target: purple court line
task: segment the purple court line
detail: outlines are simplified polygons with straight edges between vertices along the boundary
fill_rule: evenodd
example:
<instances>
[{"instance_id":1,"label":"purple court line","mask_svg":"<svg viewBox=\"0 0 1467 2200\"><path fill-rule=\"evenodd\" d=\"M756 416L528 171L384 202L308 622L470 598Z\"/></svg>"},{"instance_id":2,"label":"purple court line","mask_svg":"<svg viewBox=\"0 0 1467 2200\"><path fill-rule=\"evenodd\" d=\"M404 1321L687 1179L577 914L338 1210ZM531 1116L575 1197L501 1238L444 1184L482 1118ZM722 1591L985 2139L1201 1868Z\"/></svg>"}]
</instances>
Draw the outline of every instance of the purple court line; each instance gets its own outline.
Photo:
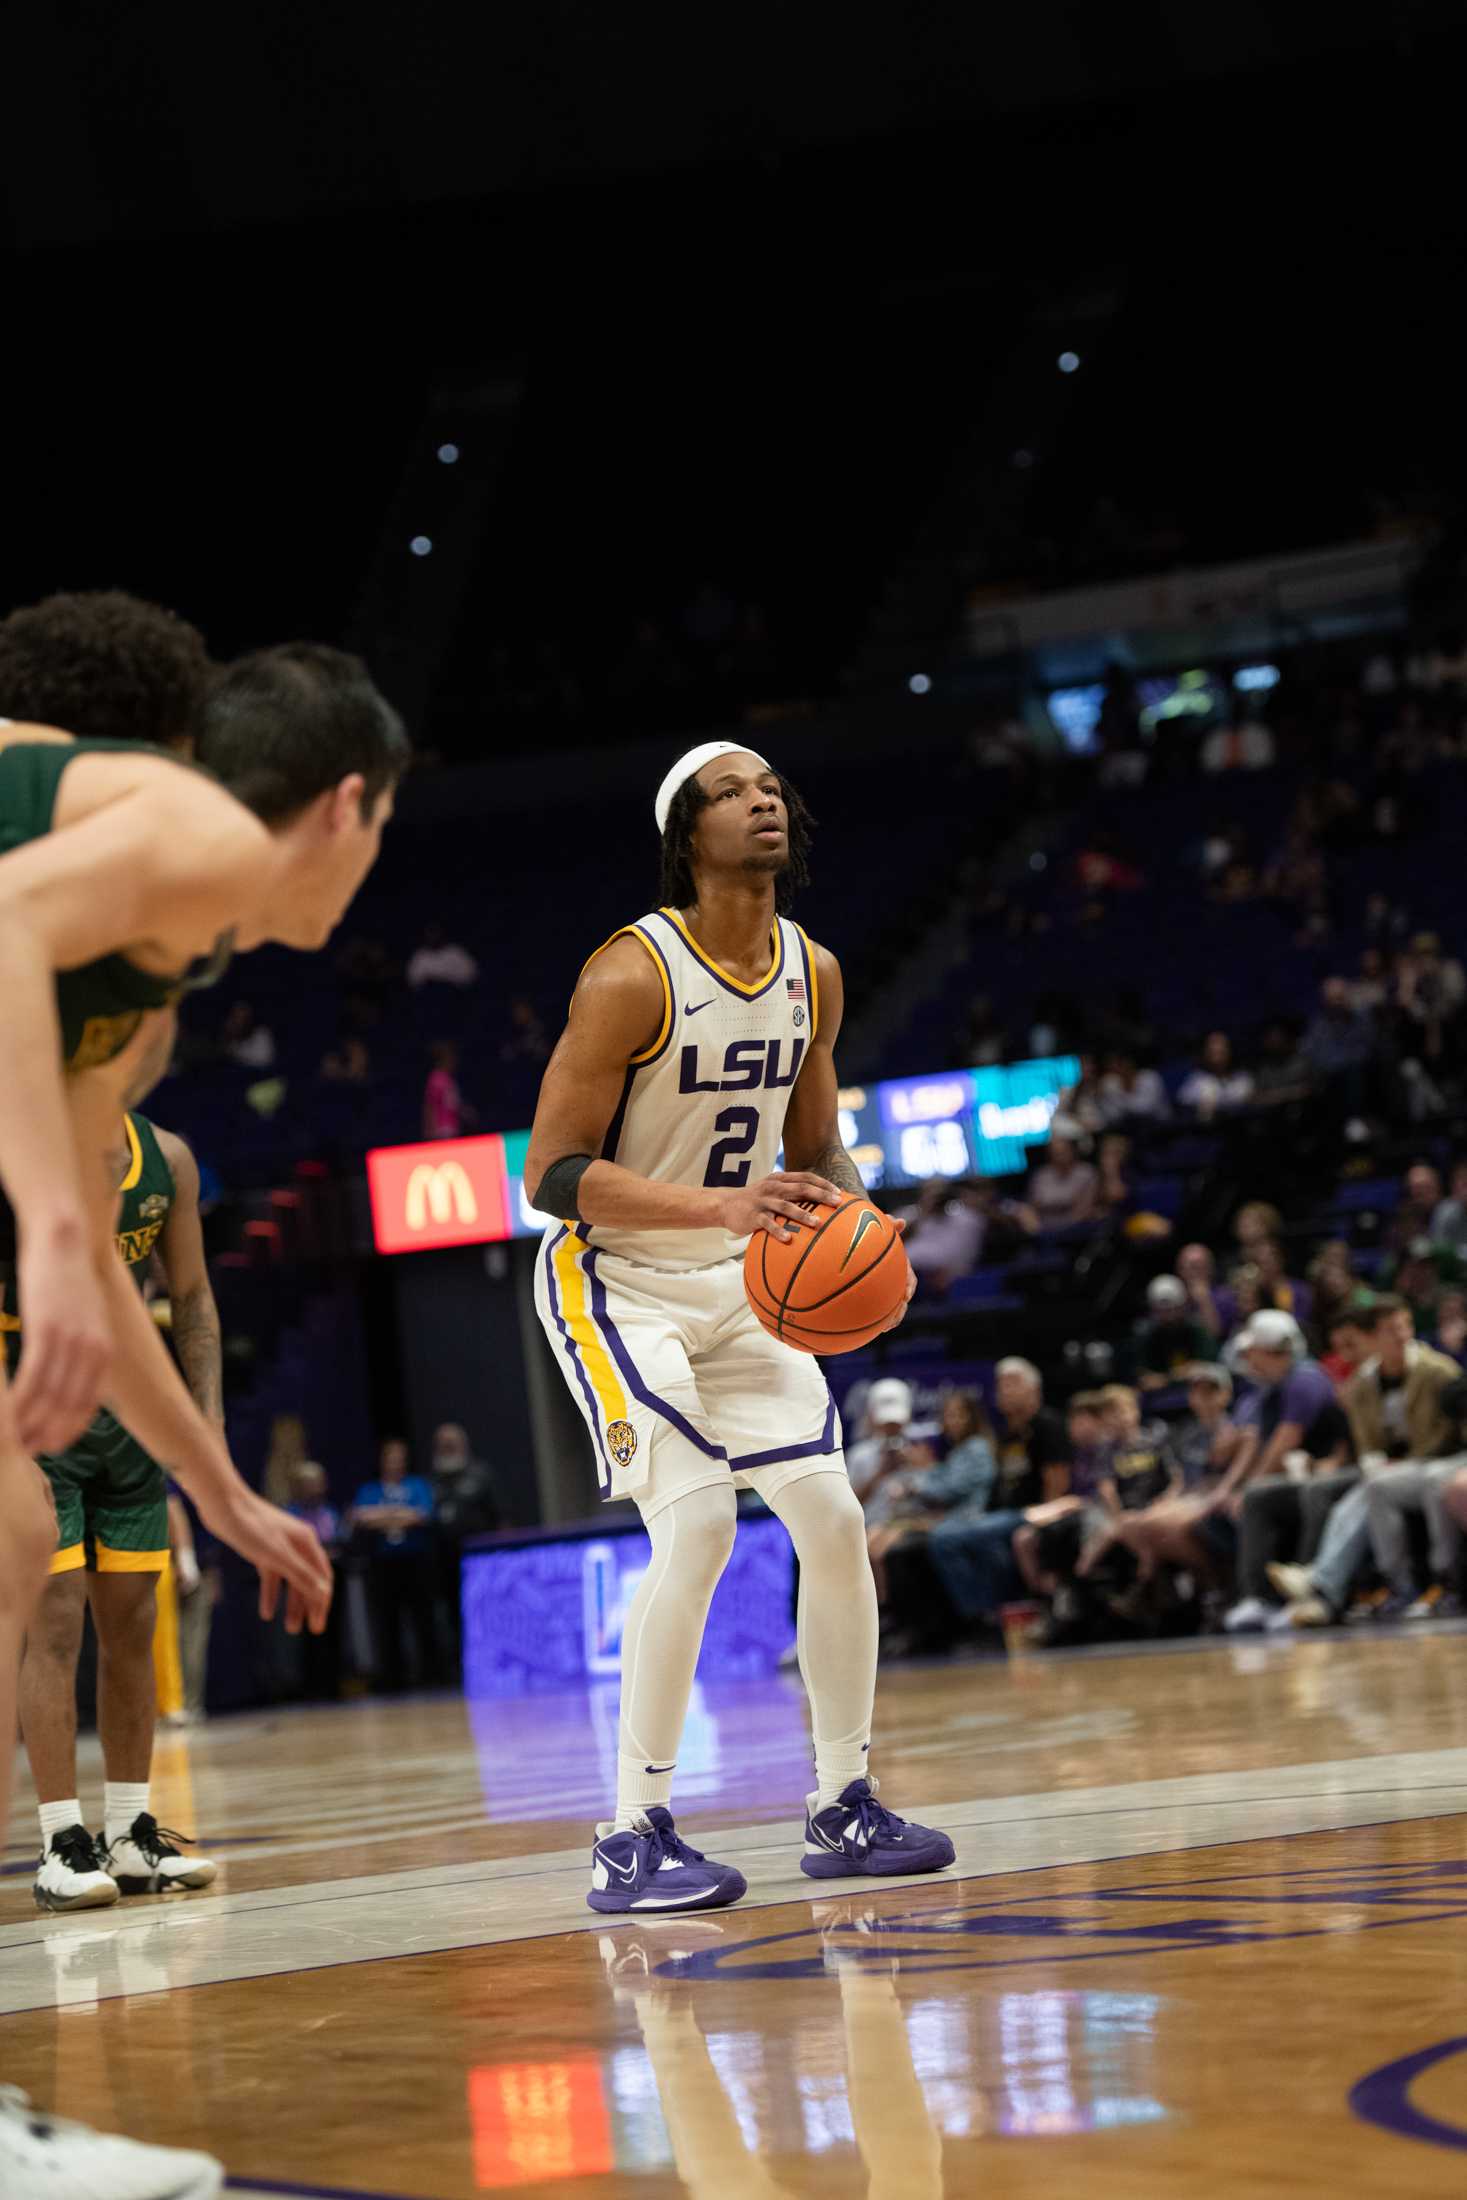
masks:
<instances>
[{"instance_id":1,"label":"purple court line","mask_svg":"<svg viewBox=\"0 0 1467 2200\"><path fill-rule=\"evenodd\" d=\"M1331 1937L1341 1928L1305 1927L1283 1933L1246 1933L1206 1938L1160 1937L1143 1945L1124 1930L1110 1932L1112 1946L1068 1955L1052 1949L1038 1955L962 1961L956 1954L918 1962L905 1948L901 1955L903 1975L913 1977L958 1971L968 1973L1029 1968L1066 1968L1094 1962L1261 1945L1271 1946L1305 1938ZM812 1978L819 1974L808 1967L820 1962L818 1955L786 1957L766 1963L720 1963L712 1951L707 1957L673 1958L658 1967L655 1975L674 1983L699 1984ZM1404 1925L1455 1921L1464 1915L1462 1904L1447 1910L1410 1917L1375 1918L1354 1930L1397 1929ZM805 1937L811 1929L803 1927L730 1948L730 1958ZM1104 1929L1076 1934L1082 1938L1100 1938ZM872 1950L873 1964L882 1959L880 1950ZM1095 1890L1092 1899L1104 1899L1105 1890ZM1460 2142L1467 2145L1467 2131Z\"/></svg>"},{"instance_id":2,"label":"purple court line","mask_svg":"<svg viewBox=\"0 0 1467 2200\"><path fill-rule=\"evenodd\" d=\"M1343 1828L1305 1829L1296 1833L1234 1838L1199 1844L1195 1849L1120 1852L1112 1856L1015 1868L1011 1872L995 1873L990 1877L1012 1877L1123 1862L1153 1861L1201 1853L1214 1848L1259 1845L1330 1835L1337 1838L1343 1835L1376 1831L1393 1826L1437 1823L1466 1815L1460 1811L1448 1811L1404 1819L1383 1819ZM527 1945L541 1939L564 1938L569 1928L558 1925L513 1943L499 1939L465 1943L453 1948L405 1950L395 1955L367 1955L309 1967L312 1972L459 1954L512 1945ZM211 1987L254 1982L261 1979L294 1977L308 1975L298 1966L265 1973L249 1973L240 1978L186 1982L149 1990L155 1992L205 1991ZM945 1881L933 1875L920 1881L925 1886L977 1887L983 1880L971 1877ZM0 2013L0 2023L63 2005L47 2001L19 2010ZM318 1899L359 1900L384 1899L390 1893L404 1890L371 1890L363 1894L333 1898L326 1894ZM828 1895L805 1897L796 1894L779 1901L758 1904L758 1908L772 1908L807 1900L831 1899ZM294 1904L270 1904L245 1914L256 1916L302 1906ZM46 1945L45 1936L34 1941L7 1944L0 1950L0 1956L13 1949ZM1004 1898L989 1905L998 1909L1033 1897ZM534 1871L501 1875L505 1880L538 1876ZM481 1884L478 1880L443 1882L443 1886L471 1886ZM1086 1890L1095 1899L1103 1898L1106 1889ZM367 2200L396 2200L392 2195L373 2195ZM103 1997L110 2000L142 1997L135 1995ZM1442 1914L1448 1917L1461 1915L1460 1908ZM1402 1919L1381 1922L1409 1922Z\"/></svg>"},{"instance_id":3,"label":"purple court line","mask_svg":"<svg viewBox=\"0 0 1467 2200\"><path fill-rule=\"evenodd\" d=\"M1449 2125L1417 2108L1410 2098L1410 2088L1415 2079L1427 2070L1467 2050L1467 2036L1458 2036L1418 2051L1376 2069L1357 2082L1348 2096L1348 2105L1358 2117L1400 2137L1457 2150L1467 2150L1467 2127Z\"/></svg>"},{"instance_id":4,"label":"purple court line","mask_svg":"<svg viewBox=\"0 0 1467 2200\"><path fill-rule=\"evenodd\" d=\"M344 2188L245 2176L228 2176L225 2189L263 2192L288 2196L288 2200L430 2200L430 2196L392 2194L364 2188Z\"/></svg>"}]
</instances>

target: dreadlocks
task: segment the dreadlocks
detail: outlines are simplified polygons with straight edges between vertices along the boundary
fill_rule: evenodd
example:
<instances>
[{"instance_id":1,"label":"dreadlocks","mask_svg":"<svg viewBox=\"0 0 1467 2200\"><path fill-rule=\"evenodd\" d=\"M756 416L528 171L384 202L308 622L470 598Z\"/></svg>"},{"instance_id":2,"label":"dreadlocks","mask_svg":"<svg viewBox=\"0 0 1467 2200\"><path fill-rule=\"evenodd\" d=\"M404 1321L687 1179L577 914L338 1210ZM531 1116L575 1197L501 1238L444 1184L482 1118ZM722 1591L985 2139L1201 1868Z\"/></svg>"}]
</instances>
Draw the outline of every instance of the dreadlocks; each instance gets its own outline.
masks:
<instances>
[{"instance_id":1,"label":"dreadlocks","mask_svg":"<svg viewBox=\"0 0 1467 2200\"><path fill-rule=\"evenodd\" d=\"M693 841L697 816L710 799L693 776L684 782L672 799L661 843L660 905L684 909L697 901L693 869ZM787 861L776 882L776 906L780 914L789 914L795 893L809 883L808 859L815 820L796 789L782 774L776 774L788 821Z\"/></svg>"},{"instance_id":2,"label":"dreadlocks","mask_svg":"<svg viewBox=\"0 0 1467 2200\"><path fill-rule=\"evenodd\" d=\"M0 712L15 719L53 725L78 737L174 745L192 739L211 683L211 669L204 641L197 629L170 611L120 591L58 593L0 620Z\"/></svg>"}]
</instances>

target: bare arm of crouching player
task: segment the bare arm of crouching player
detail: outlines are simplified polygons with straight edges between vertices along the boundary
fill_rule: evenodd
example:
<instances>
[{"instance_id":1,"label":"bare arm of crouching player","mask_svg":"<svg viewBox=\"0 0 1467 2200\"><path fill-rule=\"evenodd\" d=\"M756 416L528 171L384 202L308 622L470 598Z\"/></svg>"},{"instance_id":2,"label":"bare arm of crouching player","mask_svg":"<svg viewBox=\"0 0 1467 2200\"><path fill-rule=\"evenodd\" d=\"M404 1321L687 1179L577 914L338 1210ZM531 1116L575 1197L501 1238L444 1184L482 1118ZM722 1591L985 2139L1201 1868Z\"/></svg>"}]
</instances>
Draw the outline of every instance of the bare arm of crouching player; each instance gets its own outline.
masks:
<instances>
[{"instance_id":1,"label":"bare arm of crouching player","mask_svg":"<svg viewBox=\"0 0 1467 2200\"><path fill-rule=\"evenodd\" d=\"M156 1128L155 1135L175 1181L175 1195L156 1248L168 1286L171 1309L171 1334L177 1361L194 1402L207 1420L222 1431L224 1424L222 1389L222 1332L205 1256L200 1207L200 1181L197 1162L186 1141L176 1134Z\"/></svg>"},{"instance_id":2,"label":"bare arm of crouching player","mask_svg":"<svg viewBox=\"0 0 1467 2200\"><path fill-rule=\"evenodd\" d=\"M784 1156L789 1167L821 1175L848 1193L863 1194L864 1187L855 1163L844 1147L839 1125L839 1085L833 1049L843 1020L843 981L838 960L827 950L811 942L818 1005L814 1033L792 1093L784 1127ZM886 1328L898 1326L916 1289L916 1277L908 1261L905 1301Z\"/></svg>"},{"instance_id":3,"label":"bare arm of crouching player","mask_svg":"<svg viewBox=\"0 0 1467 2200\"><path fill-rule=\"evenodd\" d=\"M101 1289L74 1141L70 1134L53 975L124 949L144 969L173 972L205 952L258 890L253 881L270 860L270 836L245 810L210 782L159 760L80 757L63 779L55 829L0 857L0 936L5 942L4 1074L0 1076L0 1180L17 1216L19 1288L27 1326L12 1400L21 1437L35 1451L62 1451L80 1432L95 1410L113 1347L101 1307ZM27 741L63 740L52 728L14 728Z\"/></svg>"},{"instance_id":4,"label":"bare arm of crouching player","mask_svg":"<svg viewBox=\"0 0 1467 2200\"><path fill-rule=\"evenodd\" d=\"M112 1240L117 1197L105 1157L116 1145L120 1082L128 1075L126 1054L104 1067L68 1078L67 1099L74 1130L78 1175L86 1189L95 1263L115 1348L105 1398L127 1430L192 1497L210 1530L257 1566L261 1577L261 1616L272 1616L283 1583L287 1586L286 1625L296 1632L304 1619L316 1633L324 1629L332 1592L332 1572L313 1531L251 1491L234 1467L220 1426L206 1419L191 1397ZM197 1214L197 1174L190 1159L194 1205Z\"/></svg>"},{"instance_id":5,"label":"bare arm of crouching player","mask_svg":"<svg viewBox=\"0 0 1467 2200\"><path fill-rule=\"evenodd\" d=\"M786 1240L809 1221L808 1204L840 1198L836 1184L814 1167L773 1174L747 1187L725 1190L650 1180L598 1156L622 1094L629 1062L655 1041L665 1011L661 986L648 955L633 939L617 939L591 959L577 984L567 1024L545 1071L525 1166L525 1180L536 1208L588 1224L637 1229L723 1229L738 1237L760 1228Z\"/></svg>"}]
</instances>

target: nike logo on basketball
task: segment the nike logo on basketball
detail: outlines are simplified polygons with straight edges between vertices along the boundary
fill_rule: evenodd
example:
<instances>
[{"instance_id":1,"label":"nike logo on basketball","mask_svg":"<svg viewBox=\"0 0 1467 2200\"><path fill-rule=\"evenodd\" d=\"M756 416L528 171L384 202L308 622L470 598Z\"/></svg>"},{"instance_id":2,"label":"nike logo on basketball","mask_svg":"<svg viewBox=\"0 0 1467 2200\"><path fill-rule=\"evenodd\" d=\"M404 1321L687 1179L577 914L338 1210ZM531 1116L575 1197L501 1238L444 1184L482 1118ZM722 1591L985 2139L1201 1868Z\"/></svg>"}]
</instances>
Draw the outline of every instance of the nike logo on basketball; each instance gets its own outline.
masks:
<instances>
[{"instance_id":1,"label":"nike logo on basketball","mask_svg":"<svg viewBox=\"0 0 1467 2200\"><path fill-rule=\"evenodd\" d=\"M874 1211L867 1209L859 1218L849 1246L840 1266L842 1271L854 1255L866 1234L872 1229L880 1227L880 1218Z\"/></svg>"},{"instance_id":2,"label":"nike logo on basketball","mask_svg":"<svg viewBox=\"0 0 1467 2200\"><path fill-rule=\"evenodd\" d=\"M685 1004L685 1014L690 1017L698 1013L709 1005L712 1005L716 997L710 997L703 1002L696 1005Z\"/></svg>"}]
</instances>

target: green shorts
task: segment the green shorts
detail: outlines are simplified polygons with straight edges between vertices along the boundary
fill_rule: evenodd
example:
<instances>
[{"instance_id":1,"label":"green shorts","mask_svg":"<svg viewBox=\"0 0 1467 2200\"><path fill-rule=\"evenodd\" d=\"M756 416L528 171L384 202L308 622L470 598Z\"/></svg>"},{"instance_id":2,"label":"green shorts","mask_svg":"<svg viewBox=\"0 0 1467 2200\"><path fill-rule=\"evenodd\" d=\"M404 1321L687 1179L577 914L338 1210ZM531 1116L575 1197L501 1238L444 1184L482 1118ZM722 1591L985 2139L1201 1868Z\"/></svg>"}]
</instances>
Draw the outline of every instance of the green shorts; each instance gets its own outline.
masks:
<instances>
[{"instance_id":1,"label":"green shorts","mask_svg":"<svg viewBox=\"0 0 1467 2200\"><path fill-rule=\"evenodd\" d=\"M66 1454L40 1457L39 1463L51 1483L58 1517L58 1547L50 1565L52 1574L85 1568L100 1572L161 1572L167 1564L169 1549L166 1482L162 1470L111 1414L103 1410Z\"/></svg>"}]
</instances>

